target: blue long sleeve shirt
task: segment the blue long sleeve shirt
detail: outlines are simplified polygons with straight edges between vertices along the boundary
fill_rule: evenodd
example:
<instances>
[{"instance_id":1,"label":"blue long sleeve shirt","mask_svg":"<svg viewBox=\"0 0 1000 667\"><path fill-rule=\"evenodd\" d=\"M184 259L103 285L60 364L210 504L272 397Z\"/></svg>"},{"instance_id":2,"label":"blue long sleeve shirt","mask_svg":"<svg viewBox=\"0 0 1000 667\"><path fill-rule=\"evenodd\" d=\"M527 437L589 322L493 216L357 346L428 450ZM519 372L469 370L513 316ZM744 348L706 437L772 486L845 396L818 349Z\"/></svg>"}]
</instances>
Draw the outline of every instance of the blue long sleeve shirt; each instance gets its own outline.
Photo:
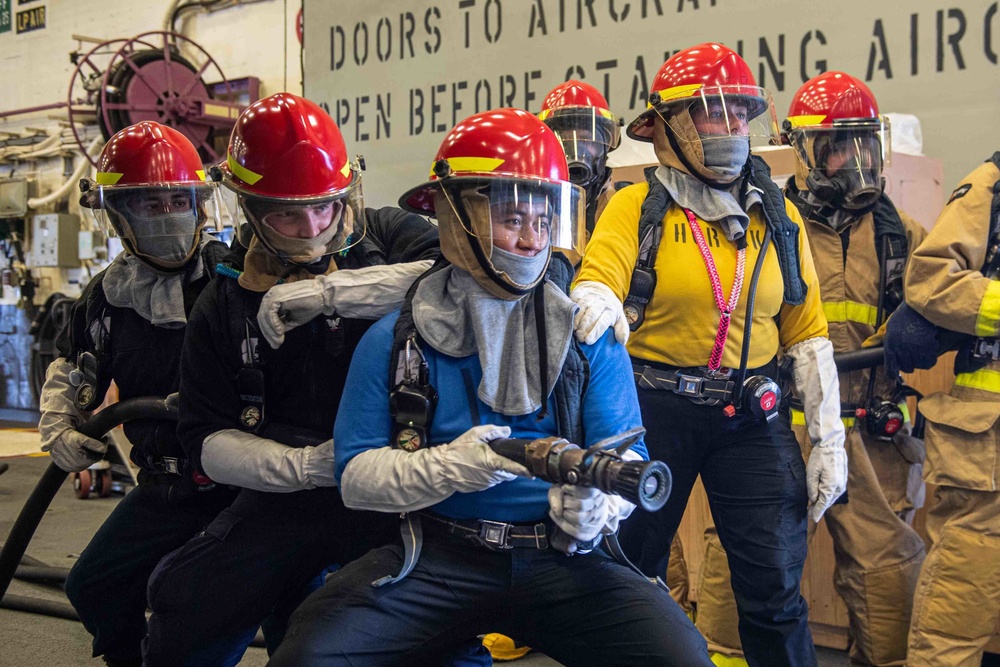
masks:
<instances>
[{"instance_id":1,"label":"blue long sleeve shirt","mask_svg":"<svg viewBox=\"0 0 1000 667\"><path fill-rule=\"evenodd\" d=\"M389 378L394 326L399 312L387 316L372 326L359 343L350 367L334 430L336 476L339 482L349 461L364 450L390 446L393 426L389 411ZM549 414L539 421L537 413L512 417L495 412L474 395L483 374L478 356L452 357L424 346L430 381L438 392L439 398L429 435L431 446L450 442L474 426L482 424L510 426L512 438L536 438L557 435L554 400L549 397ZM581 346L590 363L590 385L583 399L583 421L587 442L577 444L589 446L605 438L642 425L630 361L625 347L616 343L610 329L596 344ZM428 509L454 519L483 519L512 522L528 522L542 520L548 513L548 482L520 477L485 490L471 493L456 493ZM648 458L644 443L639 442L632 448L644 458ZM463 378L463 370L471 375L471 392Z\"/></svg>"}]
</instances>

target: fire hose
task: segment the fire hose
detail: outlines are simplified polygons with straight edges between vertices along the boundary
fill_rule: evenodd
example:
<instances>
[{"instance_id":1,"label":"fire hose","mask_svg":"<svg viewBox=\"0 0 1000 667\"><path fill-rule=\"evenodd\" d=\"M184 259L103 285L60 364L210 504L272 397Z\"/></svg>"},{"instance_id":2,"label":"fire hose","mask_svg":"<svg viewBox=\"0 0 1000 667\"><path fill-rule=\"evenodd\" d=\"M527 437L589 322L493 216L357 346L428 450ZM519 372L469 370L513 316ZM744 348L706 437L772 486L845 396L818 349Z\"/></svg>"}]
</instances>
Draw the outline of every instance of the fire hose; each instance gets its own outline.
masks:
<instances>
[{"instance_id":1,"label":"fire hose","mask_svg":"<svg viewBox=\"0 0 1000 667\"><path fill-rule=\"evenodd\" d=\"M45 471L21 511L12 528L0 553L0 600L6 603L3 599L30 541L42 518L68 474L52 462ZM141 419L177 420L176 402L152 397L140 397L113 404L95 414L78 428L79 433L98 440L118 424Z\"/></svg>"},{"instance_id":2,"label":"fire hose","mask_svg":"<svg viewBox=\"0 0 1000 667\"><path fill-rule=\"evenodd\" d=\"M537 478L553 484L565 484L594 487L605 493L618 495L646 511L656 511L662 508L670 494L672 483L671 473L666 464L660 461L624 460L621 456L644 435L646 429L639 427L605 439L586 449L556 436L537 439L500 439L490 442L490 448L498 454L523 465ZM577 552L574 538L557 529L552 537L553 546L567 553Z\"/></svg>"}]
</instances>

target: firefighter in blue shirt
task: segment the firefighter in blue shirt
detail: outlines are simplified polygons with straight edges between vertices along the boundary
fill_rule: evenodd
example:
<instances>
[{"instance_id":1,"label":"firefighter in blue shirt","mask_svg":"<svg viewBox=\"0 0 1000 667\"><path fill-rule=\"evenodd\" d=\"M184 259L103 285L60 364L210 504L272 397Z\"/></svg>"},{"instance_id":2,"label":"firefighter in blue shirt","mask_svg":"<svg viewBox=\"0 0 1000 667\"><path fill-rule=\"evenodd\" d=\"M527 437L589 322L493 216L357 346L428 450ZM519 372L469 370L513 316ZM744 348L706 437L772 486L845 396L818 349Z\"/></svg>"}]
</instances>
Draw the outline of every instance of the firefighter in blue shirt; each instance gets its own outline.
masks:
<instances>
[{"instance_id":1,"label":"firefighter in blue shirt","mask_svg":"<svg viewBox=\"0 0 1000 667\"><path fill-rule=\"evenodd\" d=\"M569 183L565 158L556 136L535 117L520 110L504 109L477 114L452 129L438 152L431 181L409 191L400 201L405 208L437 215L445 262L421 278L402 312L379 321L363 338L353 360L335 430L336 470L345 503L350 507L408 513L404 522L404 544L379 548L338 572L294 613L287 637L272 661L272 665L345 664L432 664L452 646L476 634L498 631L537 648L564 664L613 664L710 665L704 641L666 592L607 554L599 545L635 507L622 498L590 487L551 485L530 477L527 469L494 453L486 443L504 437L533 438L586 433L579 443L588 445L641 424L627 353L609 334L590 346L573 342L573 305L563 291L545 279L552 247L574 247L566 234L579 233L582 210L578 187ZM558 529L569 535L571 558L550 546ZM646 458L641 443L625 456ZM569 389L589 371L587 388Z\"/></svg>"}]
</instances>

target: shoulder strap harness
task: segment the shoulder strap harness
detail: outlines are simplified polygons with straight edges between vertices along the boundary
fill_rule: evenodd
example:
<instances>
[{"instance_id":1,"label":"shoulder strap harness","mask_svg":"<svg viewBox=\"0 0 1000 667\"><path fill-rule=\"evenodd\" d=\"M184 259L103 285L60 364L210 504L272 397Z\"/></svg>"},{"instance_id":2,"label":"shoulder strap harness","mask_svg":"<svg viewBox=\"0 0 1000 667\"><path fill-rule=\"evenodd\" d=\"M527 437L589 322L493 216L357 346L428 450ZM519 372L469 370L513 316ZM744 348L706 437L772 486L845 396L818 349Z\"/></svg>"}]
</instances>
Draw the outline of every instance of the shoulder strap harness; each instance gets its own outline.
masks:
<instances>
[{"instance_id":1,"label":"shoulder strap harness","mask_svg":"<svg viewBox=\"0 0 1000 667\"><path fill-rule=\"evenodd\" d=\"M784 196L770 178L770 169L761 157L751 155L744 173L743 194L750 184L762 191L762 203L765 219L774 239L784 286L784 301L792 305L804 303L807 287L801 276L799 258L798 227L788 216L785 209ZM655 265L658 248L662 235L663 219L672 202L670 194L655 175L657 167L653 166L643 171L650 188L641 208L638 234L639 240L639 251L628 294L623 305L631 330L636 331L643 323L644 311L652 296L656 283Z\"/></svg>"}]
</instances>

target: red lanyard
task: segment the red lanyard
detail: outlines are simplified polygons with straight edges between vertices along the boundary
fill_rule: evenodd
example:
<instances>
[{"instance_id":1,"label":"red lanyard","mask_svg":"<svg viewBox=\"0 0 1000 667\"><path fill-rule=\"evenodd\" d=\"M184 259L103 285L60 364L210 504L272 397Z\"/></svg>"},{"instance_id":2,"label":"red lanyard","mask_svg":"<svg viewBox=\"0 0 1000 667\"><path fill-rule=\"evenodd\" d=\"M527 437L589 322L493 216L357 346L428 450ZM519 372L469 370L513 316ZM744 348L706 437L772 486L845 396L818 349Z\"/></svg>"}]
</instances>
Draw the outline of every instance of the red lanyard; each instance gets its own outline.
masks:
<instances>
[{"instance_id":1,"label":"red lanyard","mask_svg":"<svg viewBox=\"0 0 1000 667\"><path fill-rule=\"evenodd\" d=\"M721 314L714 346L711 352L707 368L714 371L720 369L725 344L728 336L731 314L737 305L744 281L746 250L745 246L739 249L737 253L737 263L734 280L728 302L724 299L721 282L718 271L703 234L694 214L689 209L684 209L692 233L706 266L717 306Z\"/></svg>"}]
</instances>

